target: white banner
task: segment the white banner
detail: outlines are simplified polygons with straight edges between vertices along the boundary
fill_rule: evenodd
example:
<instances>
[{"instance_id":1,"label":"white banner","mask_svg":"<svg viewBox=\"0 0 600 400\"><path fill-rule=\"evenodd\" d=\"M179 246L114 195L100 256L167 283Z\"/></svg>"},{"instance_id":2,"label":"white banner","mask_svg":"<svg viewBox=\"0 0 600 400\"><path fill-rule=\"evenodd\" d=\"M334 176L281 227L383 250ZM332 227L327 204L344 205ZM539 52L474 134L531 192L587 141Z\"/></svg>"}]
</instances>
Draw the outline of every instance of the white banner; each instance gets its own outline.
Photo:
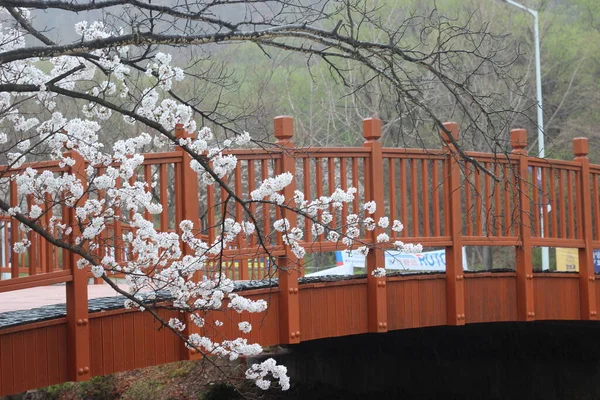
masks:
<instances>
[{"instance_id":1,"label":"white banner","mask_svg":"<svg viewBox=\"0 0 600 400\"><path fill-rule=\"evenodd\" d=\"M441 250L411 254L402 253L398 251L391 250L385 252L385 268L389 270L422 271L434 271L445 272L446 267L445 250ZM345 275L352 275L355 268L365 268L365 257L356 251L336 251L337 266L311 274L305 276ZM465 248L463 246L463 270L467 270L467 261Z\"/></svg>"},{"instance_id":2,"label":"white banner","mask_svg":"<svg viewBox=\"0 0 600 400\"><path fill-rule=\"evenodd\" d=\"M334 267L323 270L313 273L304 275L307 277L325 276L330 275L353 275L354 271L351 264L345 264L343 265Z\"/></svg>"},{"instance_id":3,"label":"white banner","mask_svg":"<svg viewBox=\"0 0 600 400\"><path fill-rule=\"evenodd\" d=\"M445 250L440 250L420 253L410 254L402 253L398 251L391 250L385 252L385 268L391 270L429 271L436 271L445 272L446 267ZM348 263L354 267L365 268L365 257L356 251L342 251L341 255L345 267ZM463 247L463 269L467 271L467 262L465 249Z\"/></svg>"}]
</instances>

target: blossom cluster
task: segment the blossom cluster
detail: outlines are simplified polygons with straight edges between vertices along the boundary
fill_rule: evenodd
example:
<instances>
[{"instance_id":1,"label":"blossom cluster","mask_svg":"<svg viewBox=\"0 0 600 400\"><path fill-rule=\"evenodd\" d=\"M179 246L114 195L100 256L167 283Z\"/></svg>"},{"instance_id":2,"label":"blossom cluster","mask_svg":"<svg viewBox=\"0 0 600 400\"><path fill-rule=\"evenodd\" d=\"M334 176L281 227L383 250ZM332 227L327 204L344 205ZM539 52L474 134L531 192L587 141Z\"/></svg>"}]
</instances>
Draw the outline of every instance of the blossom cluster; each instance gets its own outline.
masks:
<instances>
[{"instance_id":1,"label":"blossom cluster","mask_svg":"<svg viewBox=\"0 0 600 400\"><path fill-rule=\"evenodd\" d=\"M281 365L277 365L275 359L270 358L259 364L253 364L246 372L246 378L255 381L257 386L264 390L270 389L271 381L266 377L270 374L275 379L277 379L282 390L288 390L290 387L290 380L287 374L287 368Z\"/></svg>"},{"instance_id":2,"label":"blossom cluster","mask_svg":"<svg viewBox=\"0 0 600 400\"><path fill-rule=\"evenodd\" d=\"M31 92L0 93L0 125L9 127L12 136L0 131L0 154L5 154L10 169L24 168L9 177L18 189L18 198L29 200L3 210L10 215L30 222L19 224L20 240L13 240L13 250L20 255L32 246L28 234L33 224L86 254L77 261L77 268L90 270L95 278L109 279L116 274L123 274L129 287L125 306L143 311L159 292L167 292L172 299L172 306L187 314L188 319L171 318L165 325L188 338L186 345L212 355L232 359L260 354L262 347L243 338L222 341L186 331L194 327L205 327L211 320L206 313L227 309L240 313L260 313L268 309L266 300L251 300L234 292L234 282L221 272L219 257L240 237L261 234L250 214L241 221L225 213L220 221L218 235L211 241L200 235L200 221L179 220L174 230L156 224L154 216L167 212L156 198L156 181L143 182L137 179L146 162L142 153L167 138L193 156L189 166L208 185L226 185L224 179L238 168L238 158L225 150L251 143L251 136L246 132L219 142L210 127L197 127L193 108L170 97L169 91L186 77L182 69L173 65L173 56L161 52L151 55L144 70L149 85L133 95L132 68L124 61L130 52L127 46L92 50L87 58L78 54L40 59L34 58L2 63L0 83L26 85ZM420 250L419 246L391 240L403 227L401 222L378 216L376 203L370 200L360 206L360 213L350 213L343 222L338 216L343 208L356 201L358 188L335 189L329 195L307 200L300 190L289 199L282 193L296 178L291 172L285 172L266 178L243 201L249 203L266 203L301 216L292 224L283 211L273 225L273 230L298 260L304 259L306 252L307 221L311 235L365 255L375 246L394 246L401 251L412 252ZM142 132L136 136L117 141L111 146L102 143L102 128L114 112L106 99L116 99L131 106L120 111L126 123L136 124L142 121L165 135ZM290 385L286 368L269 359L248 369L245 375L263 389L271 387L270 375L286 391ZM68 117L73 113L56 109L57 90L78 90L85 102L78 118ZM25 48L25 35L14 26L0 23L0 53ZM102 23L81 21L74 29L82 41L105 39L117 34ZM51 170L24 167L34 149L42 148L59 166ZM30 98L49 111L46 116L29 117L19 111L20 104ZM192 135L175 139L170 133L179 125ZM239 333L248 334L253 328L248 321L238 323ZM363 233L376 231L376 243L366 243ZM385 277L385 269L377 268L372 274ZM24 19L31 18L27 10L17 9ZM218 328L223 322L213 321Z\"/></svg>"}]
</instances>

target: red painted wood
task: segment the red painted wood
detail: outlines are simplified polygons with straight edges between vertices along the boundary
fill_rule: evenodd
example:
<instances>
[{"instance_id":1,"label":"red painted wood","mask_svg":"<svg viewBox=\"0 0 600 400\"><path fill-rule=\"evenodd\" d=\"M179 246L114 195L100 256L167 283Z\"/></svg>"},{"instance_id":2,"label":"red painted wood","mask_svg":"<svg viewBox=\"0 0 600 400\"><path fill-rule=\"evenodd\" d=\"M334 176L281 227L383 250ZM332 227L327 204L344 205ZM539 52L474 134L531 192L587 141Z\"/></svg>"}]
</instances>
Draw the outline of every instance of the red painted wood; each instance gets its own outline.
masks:
<instances>
[{"instance_id":1,"label":"red painted wood","mask_svg":"<svg viewBox=\"0 0 600 400\"><path fill-rule=\"evenodd\" d=\"M387 287L389 330L404 329L425 326L431 326L444 325L447 323L446 306L446 280L444 275L421 277L425 279L390 278ZM423 300L420 303L418 299Z\"/></svg>"},{"instance_id":2,"label":"red painted wood","mask_svg":"<svg viewBox=\"0 0 600 400\"><path fill-rule=\"evenodd\" d=\"M407 242L420 242L426 245L447 246L448 268L447 274L373 279L297 285L298 270L291 274L280 273L280 287L248 292L251 299L266 298L271 308L264 314L238 314L228 309L217 317L225 322L218 334L223 340L240 336L236 323L248 319L255 329L245 337L264 346L361 333L450 324L542 319L596 319L600 290L596 290L591 255L599 237L598 166L588 164L586 140L578 139L574 142L575 161L541 160L526 156L522 129L510 138L515 155L499 158L491 154L467 153L505 181L497 182L473 166L456 159L451 138L446 137L446 150L381 149L378 119L367 119L364 125L366 145L360 148L316 149L298 153L292 142L291 117L279 117L274 125L280 149L230 151L243 162L232 177L236 191L244 195L274 173L298 170L302 188L313 195L328 194L338 185L360 188L351 210L360 213L359 204L374 198L379 204L376 219L387 209L390 216L398 216L407 227L400 236ZM28 264L23 256L13 258L12 269L3 264L2 271L12 273L12 279L0 282L0 292L68 281L68 318L0 330L0 395L66 381L181 360L181 340L168 329L161 329L149 313L119 310L87 316L87 272L79 273L73 266L76 258L64 251L64 267L56 265L58 252L49 248L37 235L33 235ZM207 194L204 208L211 209L222 196L211 186L188 190L198 182L188 167L189 159L182 151L147 155L142 170L145 180L158 173L160 200L166 210L175 199L175 221L166 212L159 218L162 231L186 217L199 224L197 191ZM517 273L463 275L461 246L517 246ZM532 274L531 248L540 245L580 248L580 275ZM256 243L241 241L225 255L240 260L257 256ZM280 234L273 253L280 266L297 267L297 261L283 249ZM262 217L268 235L274 209L280 217L288 212L266 205L253 207ZM215 239L215 212L203 216L203 235ZM306 235L306 240L318 239L308 251L335 251L337 245ZM253 267L251 271L232 271L240 277L262 277L267 272ZM370 257L369 270L382 265L382 250L375 250ZM110 227L110 236L118 236L127 228L118 223ZM173 311L158 310L163 321L179 315ZM57 170L56 163L38 163L36 169ZM535 184L538 169L542 171L542 195ZM11 183L10 203L18 202L15 184ZM244 216L240 206L231 207L238 219ZM346 218L349 208L335 215L335 221ZM286 199L292 196L295 183L285 190ZM373 243L377 231L361 239ZM447 123L454 138L459 127ZM76 374L81 367L89 367L89 373ZM547 231L540 239L540 221ZM81 172L81 159L72 169ZM544 206L550 201L552 213ZM18 278L23 272L32 276Z\"/></svg>"},{"instance_id":3,"label":"red painted wood","mask_svg":"<svg viewBox=\"0 0 600 400\"><path fill-rule=\"evenodd\" d=\"M367 290L366 280L359 283L349 282L345 285L330 287L325 286L321 287L300 287L300 325L303 332L302 341L324 338L364 333L368 332L367 319L367 305L365 301Z\"/></svg>"},{"instance_id":4,"label":"red painted wood","mask_svg":"<svg viewBox=\"0 0 600 400\"><path fill-rule=\"evenodd\" d=\"M102 328L102 318L97 319L90 319L90 338L91 360L91 376L104 375L105 373L103 362L103 351Z\"/></svg>"},{"instance_id":5,"label":"red painted wood","mask_svg":"<svg viewBox=\"0 0 600 400\"><path fill-rule=\"evenodd\" d=\"M536 274L534 281L535 305L535 315L537 320L575 320L580 319L580 314L579 305L580 301L579 296L579 280L577 275L573 275L562 277Z\"/></svg>"},{"instance_id":6,"label":"red painted wood","mask_svg":"<svg viewBox=\"0 0 600 400\"><path fill-rule=\"evenodd\" d=\"M61 382L61 376L60 372L61 368L59 356L60 358L60 349L57 344L64 340L61 336L59 330L53 328L55 327L48 327L46 332L47 336L48 356L49 363L48 366L48 379L50 384Z\"/></svg>"},{"instance_id":7,"label":"red painted wood","mask_svg":"<svg viewBox=\"0 0 600 400\"><path fill-rule=\"evenodd\" d=\"M114 362L115 353L114 352L114 344L115 338L113 335L113 318L101 318L93 321L101 323L101 329L100 329L102 341L102 371L115 371Z\"/></svg>"},{"instance_id":8,"label":"red painted wood","mask_svg":"<svg viewBox=\"0 0 600 400\"><path fill-rule=\"evenodd\" d=\"M135 368L135 343L136 339L134 336L134 313L123 314L123 325L124 333L123 331L124 353L124 358L125 370L130 370Z\"/></svg>"},{"instance_id":9,"label":"red painted wood","mask_svg":"<svg viewBox=\"0 0 600 400\"><path fill-rule=\"evenodd\" d=\"M144 317L143 313L139 312L134 314L134 319L133 317L134 325L133 333L134 341L134 364L135 368L144 368L146 365L145 359L146 355L146 343Z\"/></svg>"},{"instance_id":10,"label":"red painted wood","mask_svg":"<svg viewBox=\"0 0 600 400\"><path fill-rule=\"evenodd\" d=\"M502 276L497 276L490 274L465 275L465 306L466 322L469 323L511 321L517 320L517 281L516 274L505 274Z\"/></svg>"},{"instance_id":11,"label":"red painted wood","mask_svg":"<svg viewBox=\"0 0 600 400\"><path fill-rule=\"evenodd\" d=\"M5 394L10 394L18 392L14 388L13 350L12 335L6 335L0 336L0 374L1 378L0 395Z\"/></svg>"},{"instance_id":12,"label":"red painted wood","mask_svg":"<svg viewBox=\"0 0 600 400\"><path fill-rule=\"evenodd\" d=\"M37 362L35 366L36 374L36 384L42 387L49 386L49 380L48 369L49 365L48 352L47 331L47 327L33 330L35 334L35 350L37 357Z\"/></svg>"},{"instance_id":13,"label":"red painted wood","mask_svg":"<svg viewBox=\"0 0 600 400\"><path fill-rule=\"evenodd\" d=\"M587 320L597 320L597 307L594 282L595 278L593 254L593 231L592 208L590 194L590 166L588 156L588 138L577 138L573 140L573 147L575 158L581 165L581 171L578 175L575 197L578 199L577 204L577 215L580 222L578 225L578 236L584 239L585 243L585 247L579 249L579 281L581 318Z\"/></svg>"},{"instance_id":14,"label":"red painted wood","mask_svg":"<svg viewBox=\"0 0 600 400\"><path fill-rule=\"evenodd\" d=\"M465 324L464 276L462 258L463 240L462 235L461 186L461 172L455 142L459 137L459 126L455 123L445 123L441 135L445 144L444 150L447 154L446 165L445 169L448 175L444 184L448 196L445 200L445 207L448 211L447 223L449 232L452 238L452 244L446 247L446 274L447 316L449 325L461 325ZM488 187L486 179L486 204L489 204ZM489 220L489 213L485 218Z\"/></svg>"},{"instance_id":15,"label":"red painted wood","mask_svg":"<svg viewBox=\"0 0 600 400\"><path fill-rule=\"evenodd\" d=\"M124 330L123 315L119 314L111 318L112 322L112 331L106 333L112 337L113 353L113 371L117 372L121 371L125 371L125 350L124 337L125 333ZM164 346L159 346L162 348ZM164 360L161 361L164 363Z\"/></svg>"},{"instance_id":16,"label":"red painted wood","mask_svg":"<svg viewBox=\"0 0 600 400\"><path fill-rule=\"evenodd\" d=\"M69 378L75 381L83 381L90 378L90 360L88 312L88 295L87 291L88 281L88 271L77 268L78 255L65 250L63 254L64 268L70 270L73 278L66 285L66 303L68 342L68 368ZM71 151L70 157L76 162L70 168L69 172L79 177L84 189L87 189L87 184L85 168L85 162L80 154ZM77 223L74 207L65 209L67 224L72 227L72 237L79 237L81 233L81 225ZM79 206L88 199L85 194L77 201Z\"/></svg>"},{"instance_id":17,"label":"red painted wood","mask_svg":"<svg viewBox=\"0 0 600 400\"><path fill-rule=\"evenodd\" d=\"M285 246L285 256L277 259L278 270L277 275L279 280L280 324L280 338L283 343L299 343L301 334L300 325L298 283L299 271L302 267L302 261L296 258L289 246ZM295 147L292 141L293 135L293 121L291 117L282 116L274 119L274 132L278 146L285 149L282 153L281 158L277 164L277 173L283 173L288 172L295 176L296 172L294 159L287 150ZM283 196L287 199L293 199L296 188L295 179L292 183L282 190ZM283 217L287 218L292 227L297 226L297 213L282 211ZM322 181L317 180L317 194L322 185ZM277 238L279 245L283 245L282 238L278 233ZM318 162L318 166L322 165Z\"/></svg>"},{"instance_id":18,"label":"red painted wood","mask_svg":"<svg viewBox=\"0 0 600 400\"><path fill-rule=\"evenodd\" d=\"M23 384L25 388L35 387L37 383L37 375L36 377L37 370L34 365L30 364L33 359L37 362L36 343L36 332L32 330L23 332L22 337L22 344L21 353L23 361L27 363L24 367L24 375Z\"/></svg>"},{"instance_id":19,"label":"red painted wood","mask_svg":"<svg viewBox=\"0 0 600 400\"><path fill-rule=\"evenodd\" d=\"M515 248L516 273L517 285L517 307L519 320L526 321L531 321L535 319L534 300L535 302L534 292L531 233L530 225L531 221L529 199L530 181L537 182L538 178L536 175L529 177L529 165L526 151L527 141L527 132L523 129L511 130L511 141L512 153L518 157L518 167L515 168L515 186L519 188L518 193L520 206L518 210L519 230L519 235L521 239L521 245ZM543 223L546 234L548 231L547 217ZM534 214L539 215L538 209L538 205L534 203ZM537 183L533 190L537 193ZM546 206L542 207L546 210Z\"/></svg>"},{"instance_id":20,"label":"red painted wood","mask_svg":"<svg viewBox=\"0 0 600 400\"><path fill-rule=\"evenodd\" d=\"M370 149L371 153L367 163L370 173L365 171L365 189L365 201L374 201L377 206L375 212L370 216L377 223L384 215L384 181L381 136L381 120L377 118L368 118L363 120L363 136L365 140L363 147ZM376 268L385 268L385 257L382 246L373 246L367 255L365 260L368 286L367 304L368 308L368 324L370 332L387 332L387 327L386 277L376 277L372 274ZM367 234L367 238L371 240L371 243L376 244L378 235L384 231L380 227L376 228ZM412 180L413 194L417 184Z\"/></svg>"}]
</instances>

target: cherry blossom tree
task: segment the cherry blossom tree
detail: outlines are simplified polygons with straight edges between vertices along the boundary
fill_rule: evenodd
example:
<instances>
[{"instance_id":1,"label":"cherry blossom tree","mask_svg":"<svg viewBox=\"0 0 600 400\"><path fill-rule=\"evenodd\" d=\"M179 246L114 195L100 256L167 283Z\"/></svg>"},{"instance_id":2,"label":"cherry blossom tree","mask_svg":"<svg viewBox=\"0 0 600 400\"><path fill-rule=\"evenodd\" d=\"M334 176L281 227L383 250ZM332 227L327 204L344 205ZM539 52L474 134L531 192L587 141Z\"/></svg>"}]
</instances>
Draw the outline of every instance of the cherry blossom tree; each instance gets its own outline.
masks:
<instances>
[{"instance_id":1,"label":"cherry blossom tree","mask_svg":"<svg viewBox=\"0 0 600 400\"><path fill-rule=\"evenodd\" d=\"M295 178L288 170L266 179L248 196L242 196L224 179L239 165L236 156L227 152L232 148L269 145L264 137L254 138L218 109L206 110L198 99L181 96L179 89L196 81L212 79L208 72L192 68L195 60L186 58L184 63L173 62L187 49L224 43L251 42L263 49L279 49L318 57L329 64L332 75L343 80L346 73L337 60L349 61L369 71L366 79L386 82L402 104L419 110L442 128L441 122L422 99L422 91L435 81L452 93L461 112L472 116L473 128L488 132L495 124L487 98L471 91L464 81L479 71L447 71L452 59L467 55L481 61L480 69L494 66L491 54L478 52L479 46L459 51L442 41L426 52L402 46L403 32L411 23L389 30L376 15L377 6L363 1L329 2L245 1L174 2L170 6L135 0L64 1L60 0L0 0L0 160L8 166L0 171L0 182L15 182L20 196L31 199L30 205L12 205L0 197L0 210L18 221L21 232L35 232L50 243L77 255L77 268L89 270L127 298L125 306L149 312L166 327L174 331L188 346L203 354L233 359L260 354L262 347L243 338L219 341L215 338L186 333L186 323L204 327L206 313L225 308L252 313L263 313L269 304L264 300L250 300L234 292L234 282L221 272L218 256L240 236L253 237L268 255L265 234L252 211L252 205L267 204L311 222L312 235L366 255L374 245L393 247L405 252L421 251L421 246L390 241L389 231L401 232L403 223L382 217L377 220L371 217L380 205L367 201L359 213L349 214L342 225L332 225L333 214L356 199L357 188L337 189L329 195L311 199L298 190L291 199L281 193ZM153 196L154 182L138 182L133 179L144 160L143 151L178 146L189 155L191 167L205 185L215 185L243 209L242 219L226 214L217 222L219 233L212 242L200 235L199 221L183 220L176 232L157 229L152 216L166 212ZM74 40L63 44L35 21L41 10L71 13L100 12L98 19L77 22L73 28ZM285 367L270 360L250 367L245 375L263 389L269 388L274 378L284 391L290 386ZM298 260L306 256L301 227L282 216L272 226ZM108 226L118 221L130 227L121 240L130 255L126 261L118 260L102 238ZM486 31L472 31L466 26L449 28L445 20L433 17L421 22L440 29L440 38L449 41L456 35L490 39ZM188 318L163 320L149 303L160 292L168 292L172 308L185 312ZM108 143L102 135L116 119L130 126L128 137ZM46 159L58 160L62 173L34 169L24 163ZM75 209L74 221L57 212L46 223L43 217L51 208ZM384 33L381 40L365 41L361 24ZM420 85L410 70L414 68L427 71L428 85ZM375 245L361 242L361 232L378 230ZM24 253L31 244L27 236L13 244L15 253ZM125 277L130 290L121 290L112 277L117 274ZM247 320L239 323L239 333L248 333L253 328ZM174 134L177 128L194 134L187 137ZM374 276L385 276L385 268L376 268ZM237 7L234 15L223 17L231 7Z\"/></svg>"}]
</instances>

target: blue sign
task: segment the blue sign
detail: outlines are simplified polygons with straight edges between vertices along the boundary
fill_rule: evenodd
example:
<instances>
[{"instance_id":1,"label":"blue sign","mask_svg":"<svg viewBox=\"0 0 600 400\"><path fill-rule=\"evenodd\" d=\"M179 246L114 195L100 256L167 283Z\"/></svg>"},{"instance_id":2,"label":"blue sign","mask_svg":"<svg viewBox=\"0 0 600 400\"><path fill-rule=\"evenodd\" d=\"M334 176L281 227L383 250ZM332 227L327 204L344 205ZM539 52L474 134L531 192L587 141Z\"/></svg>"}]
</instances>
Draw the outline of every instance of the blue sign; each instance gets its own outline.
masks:
<instances>
[{"instance_id":1,"label":"blue sign","mask_svg":"<svg viewBox=\"0 0 600 400\"><path fill-rule=\"evenodd\" d=\"M593 254L593 260L595 273L600 273L600 249L594 249Z\"/></svg>"}]
</instances>

